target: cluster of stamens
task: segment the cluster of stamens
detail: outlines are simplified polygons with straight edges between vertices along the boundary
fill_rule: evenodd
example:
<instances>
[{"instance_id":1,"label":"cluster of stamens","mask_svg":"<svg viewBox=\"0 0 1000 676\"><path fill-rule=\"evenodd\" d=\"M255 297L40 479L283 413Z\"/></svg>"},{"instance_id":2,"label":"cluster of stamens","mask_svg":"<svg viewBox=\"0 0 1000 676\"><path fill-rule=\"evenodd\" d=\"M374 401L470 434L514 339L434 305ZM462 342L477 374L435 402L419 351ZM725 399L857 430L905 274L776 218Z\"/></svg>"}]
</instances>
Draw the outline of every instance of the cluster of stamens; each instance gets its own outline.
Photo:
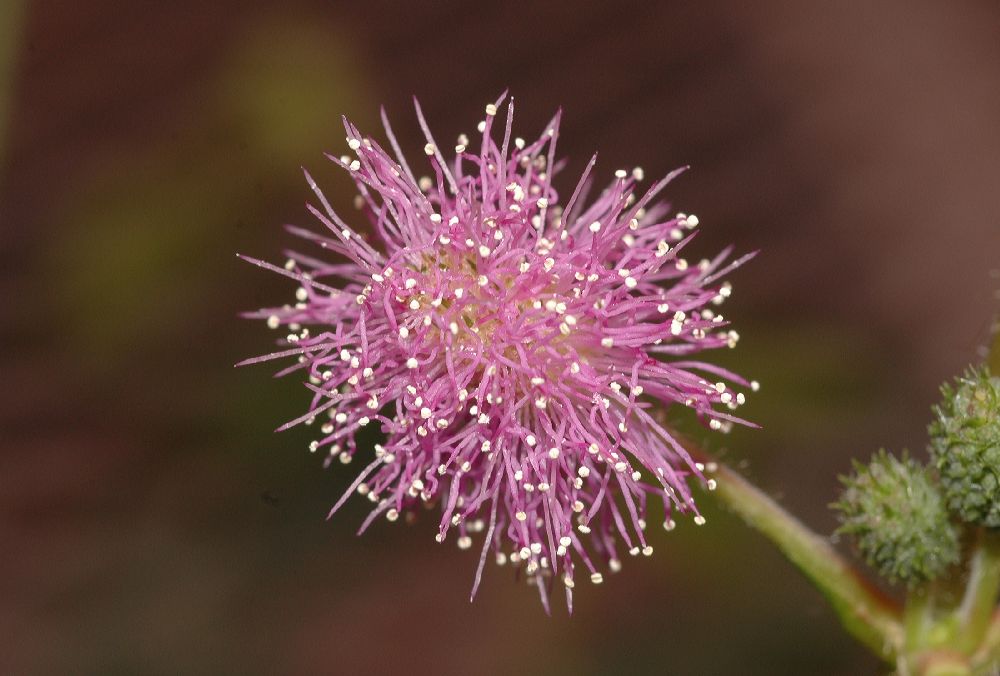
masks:
<instances>
[{"instance_id":1,"label":"cluster of stamens","mask_svg":"<svg viewBox=\"0 0 1000 676\"><path fill-rule=\"evenodd\" d=\"M349 172L358 186L357 205L371 223L364 235L339 218L307 173L319 205L308 208L329 232L322 235L292 227L294 233L342 259L332 263L292 251L285 268L251 261L297 280L296 303L251 314L288 331L281 351L252 360L295 358L282 373L303 373L313 397L308 413L286 425L318 425L320 433L309 448L344 463L373 451L359 447L359 432L372 425L383 438L333 512L355 491L375 504L361 531L381 515L393 522L422 502L440 506L439 542L454 529L459 548L471 547L474 535L485 533L473 594L487 557L520 565L546 602L552 580L562 580L569 602L579 566L595 584L602 581L601 564L620 569L619 547L634 555L653 551L644 534L649 497L664 503L664 528L674 528L673 513L691 513L702 524L687 483L692 475L713 489L714 483L664 424L662 413L671 403L690 408L711 428L724 431L742 420L733 414L756 384L693 356L706 349L735 346L739 337L717 310L733 289L721 278L745 260L727 261L729 252L692 264L680 256L700 222L694 215L668 213L666 206L651 201L679 171L654 184L639 198L634 191L644 172L618 170L607 189L588 202L594 160L564 205L552 185L559 114L532 144L511 136L511 101L500 145L492 139L500 100L486 107L479 152L472 152L466 135L458 138L453 161L446 162L416 107L434 177L415 177L383 116L393 156L344 120L351 155L329 158Z\"/></svg>"}]
</instances>

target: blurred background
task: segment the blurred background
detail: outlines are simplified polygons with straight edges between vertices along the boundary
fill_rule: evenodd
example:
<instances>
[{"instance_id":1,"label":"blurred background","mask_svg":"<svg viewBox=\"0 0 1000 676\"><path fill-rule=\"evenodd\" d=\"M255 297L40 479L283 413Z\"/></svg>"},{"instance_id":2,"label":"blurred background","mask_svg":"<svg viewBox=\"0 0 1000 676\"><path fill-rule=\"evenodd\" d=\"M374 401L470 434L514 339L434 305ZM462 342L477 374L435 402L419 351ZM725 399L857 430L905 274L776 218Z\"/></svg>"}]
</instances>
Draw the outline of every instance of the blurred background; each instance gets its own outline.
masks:
<instances>
[{"instance_id":1,"label":"blurred background","mask_svg":"<svg viewBox=\"0 0 1000 676\"><path fill-rule=\"evenodd\" d=\"M923 453L926 423L940 383L975 360L997 306L1000 238L1000 5L993 1L567 3L282 2L10 2L0 3L0 585L0 672L7 674L389 674L875 674L880 666L842 632L819 594L763 540L703 498L709 525L651 533L657 556L626 561L624 573L578 591L575 615L545 617L534 590L513 581L510 569L489 567L476 603L467 602L478 551L434 544L432 523L378 525L362 539L353 535L369 503L353 502L330 523L323 518L356 467L322 469L303 429L275 435L272 429L304 410L307 394L296 381L273 381L268 367L233 370L233 362L268 350L273 334L236 313L291 298L292 283L237 261L236 252L282 261L285 222L311 226L300 165L310 168L340 212L351 215L352 184L321 156L345 149L340 113L378 136L378 105L384 102L413 163L423 159L410 97L417 94L441 144L474 129L485 102L509 86L517 101L516 134L537 135L557 105L566 109L560 147L571 161L560 185L567 191L594 149L603 175L639 163L650 178L686 163L694 168L667 191L676 208L698 214L704 226L691 255L709 255L728 243L762 254L737 274L727 313L743 336L739 349L718 357L764 385L746 412L764 427L707 442L815 528L829 534L838 475L881 446Z\"/></svg>"}]
</instances>

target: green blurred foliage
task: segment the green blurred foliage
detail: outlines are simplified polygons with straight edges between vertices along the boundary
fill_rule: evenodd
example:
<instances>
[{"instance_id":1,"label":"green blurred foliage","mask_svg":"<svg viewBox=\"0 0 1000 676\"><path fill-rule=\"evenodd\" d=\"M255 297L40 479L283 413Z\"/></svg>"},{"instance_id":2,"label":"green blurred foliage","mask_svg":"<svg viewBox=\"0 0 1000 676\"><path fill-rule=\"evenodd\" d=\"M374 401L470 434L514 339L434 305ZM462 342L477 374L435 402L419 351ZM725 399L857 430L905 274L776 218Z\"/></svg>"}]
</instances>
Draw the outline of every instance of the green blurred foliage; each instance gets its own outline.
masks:
<instances>
[{"instance_id":1,"label":"green blurred foliage","mask_svg":"<svg viewBox=\"0 0 1000 676\"><path fill-rule=\"evenodd\" d=\"M0 181L4 178L7 167L5 160L5 152L8 139L8 120L15 90L17 69L21 49L26 3L21 0L0 0Z\"/></svg>"},{"instance_id":2,"label":"green blurred foliage","mask_svg":"<svg viewBox=\"0 0 1000 676\"><path fill-rule=\"evenodd\" d=\"M169 140L157 140L144 147L94 158L93 169L70 197L57 219L67 224L52 252L50 279L78 354L86 355L103 369L114 365L109 359L148 341L183 340L206 310L218 310L220 303L198 297L206 291L224 296L232 287L233 223L260 228L269 208L261 194L285 191L302 176L284 168L319 159L317 143L331 144L338 137L339 115L357 110L363 102L357 69L352 66L348 44L307 23L266 16L252 26L217 70L191 86L199 92L186 95L194 102Z\"/></svg>"}]
</instances>

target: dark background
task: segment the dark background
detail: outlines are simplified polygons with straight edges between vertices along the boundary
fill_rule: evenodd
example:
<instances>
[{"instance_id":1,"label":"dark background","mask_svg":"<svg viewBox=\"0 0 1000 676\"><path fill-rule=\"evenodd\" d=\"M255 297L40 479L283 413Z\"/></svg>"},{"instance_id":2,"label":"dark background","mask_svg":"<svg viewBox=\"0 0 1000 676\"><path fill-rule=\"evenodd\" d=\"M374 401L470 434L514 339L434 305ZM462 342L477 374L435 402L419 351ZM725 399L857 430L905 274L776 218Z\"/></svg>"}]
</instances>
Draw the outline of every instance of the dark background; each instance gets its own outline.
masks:
<instances>
[{"instance_id":1,"label":"dark background","mask_svg":"<svg viewBox=\"0 0 1000 676\"><path fill-rule=\"evenodd\" d=\"M757 2L559 4L240 2L49 2L3 3L0 18L0 384L0 673L107 674L328 673L495 674L865 674L880 669L839 627L821 597L764 541L703 498L709 525L652 534L656 557L627 561L624 573L578 591L575 615L544 616L534 591L513 581L510 570L489 567L476 603L467 602L477 552L435 545L430 523L378 525L362 539L352 537L368 503L354 502L330 523L323 517L356 467L322 470L303 430L274 435L274 427L302 411L308 397L297 383L271 381L268 367L233 370L234 361L267 350L274 335L236 312L290 299L293 285L236 260L235 251L282 261L283 222L311 225L299 166L310 167L338 209L350 215L352 187L320 154L345 150L340 113L376 134L378 103L385 104L416 164L422 143L408 97L417 94L442 145L475 128L485 102L509 86L517 101L516 134L535 135L558 105L566 108L560 146L572 161L561 183L565 192L594 149L603 173L640 163L651 177L686 163L694 168L667 191L676 208L697 213L705 227L692 255L709 255L727 243L763 253L735 277L736 291L726 311L744 338L738 350L718 357L764 385L746 413L764 426L711 443L813 527L830 533L838 475L882 445L923 454L926 422L940 382L975 359L995 310L1000 251L1000 5L993 1Z\"/></svg>"}]
</instances>

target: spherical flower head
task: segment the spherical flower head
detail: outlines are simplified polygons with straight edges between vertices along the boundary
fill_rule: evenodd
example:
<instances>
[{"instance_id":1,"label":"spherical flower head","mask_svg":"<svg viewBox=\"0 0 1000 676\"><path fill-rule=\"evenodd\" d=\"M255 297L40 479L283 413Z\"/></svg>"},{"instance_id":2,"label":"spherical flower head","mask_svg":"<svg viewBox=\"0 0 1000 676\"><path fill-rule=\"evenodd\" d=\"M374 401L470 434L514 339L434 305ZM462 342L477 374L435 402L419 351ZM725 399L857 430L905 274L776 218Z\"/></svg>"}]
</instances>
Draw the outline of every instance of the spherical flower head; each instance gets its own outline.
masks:
<instances>
[{"instance_id":1,"label":"spherical flower head","mask_svg":"<svg viewBox=\"0 0 1000 676\"><path fill-rule=\"evenodd\" d=\"M286 425L315 423L319 433L309 448L345 465L360 455L365 465L333 511L356 491L375 505L361 530L380 517L394 521L425 503L441 511L436 538L440 543L453 533L463 550L482 538L473 595L487 558L518 566L546 603L553 584L565 587L569 604L579 576L600 584L605 567L617 572L623 554L652 554L645 532L648 503L662 500L667 530L674 528L673 513L689 514L701 523L687 480L715 484L663 423L661 411L672 404L688 408L713 430L728 430L753 383L695 357L705 349L735 347L739 336L716 309L732 292L723 277L746 259L727 261L728 253L692 264L680 256L699 223L695 215L673 214L652 200L678 171L635 196L642 170L620 171L592 200L593 158L569 199L562 202L552 183L560 118L557 113L536 141L512 138L512 101L497 135L500 99L486 107L477 150L463 134L447 161L416 106L433 178L414 174L382 113L392 154L344 120L350 155L329 158L352 175L359 191L355 204L369 220L368 236L339 217L307 174L319 205L307 207L327 232L292 231L320 249L320 255L291 252L284 268L252 260L299 282L295 303L250 313L284 334L281 351L251 361L288 357L294 361L282 374L301 373L313 397L308 413ZM373 448L361 446L362 432L375 428L382 436Z\"/></svg>"},{"instance_id":2,"label":"spherical flower head","mask_svg":"<svg viewBox=\"0 0 1000 676\"><path fill-rule=\"evenodd\" d=\"M937 487L925 468L905 455L900 460L882 450L874 455L868 466L855 462L855 474L841 478L845 486L839 502L833 505L839 512L841 525L837 532L852 535L861 554L883 577L893 582L902 581L911 586L936 578L949 566L957 562L959 557L958 533L949 516Z\"/></svg>"},{"instance_id":3,"label":"spherical flower head","mask_svg":"<svg viewBox=\"0 0 1000 676\"><path fill-rule=\"evenodd\" d=\"M1000 527L1000 380L984 368L970 370L964 377L942 387L943 400L935 409L936 418L930 426L930 453L939 473L949 509L964 521L993 528Z\"/></svg>"}]
</instances>

